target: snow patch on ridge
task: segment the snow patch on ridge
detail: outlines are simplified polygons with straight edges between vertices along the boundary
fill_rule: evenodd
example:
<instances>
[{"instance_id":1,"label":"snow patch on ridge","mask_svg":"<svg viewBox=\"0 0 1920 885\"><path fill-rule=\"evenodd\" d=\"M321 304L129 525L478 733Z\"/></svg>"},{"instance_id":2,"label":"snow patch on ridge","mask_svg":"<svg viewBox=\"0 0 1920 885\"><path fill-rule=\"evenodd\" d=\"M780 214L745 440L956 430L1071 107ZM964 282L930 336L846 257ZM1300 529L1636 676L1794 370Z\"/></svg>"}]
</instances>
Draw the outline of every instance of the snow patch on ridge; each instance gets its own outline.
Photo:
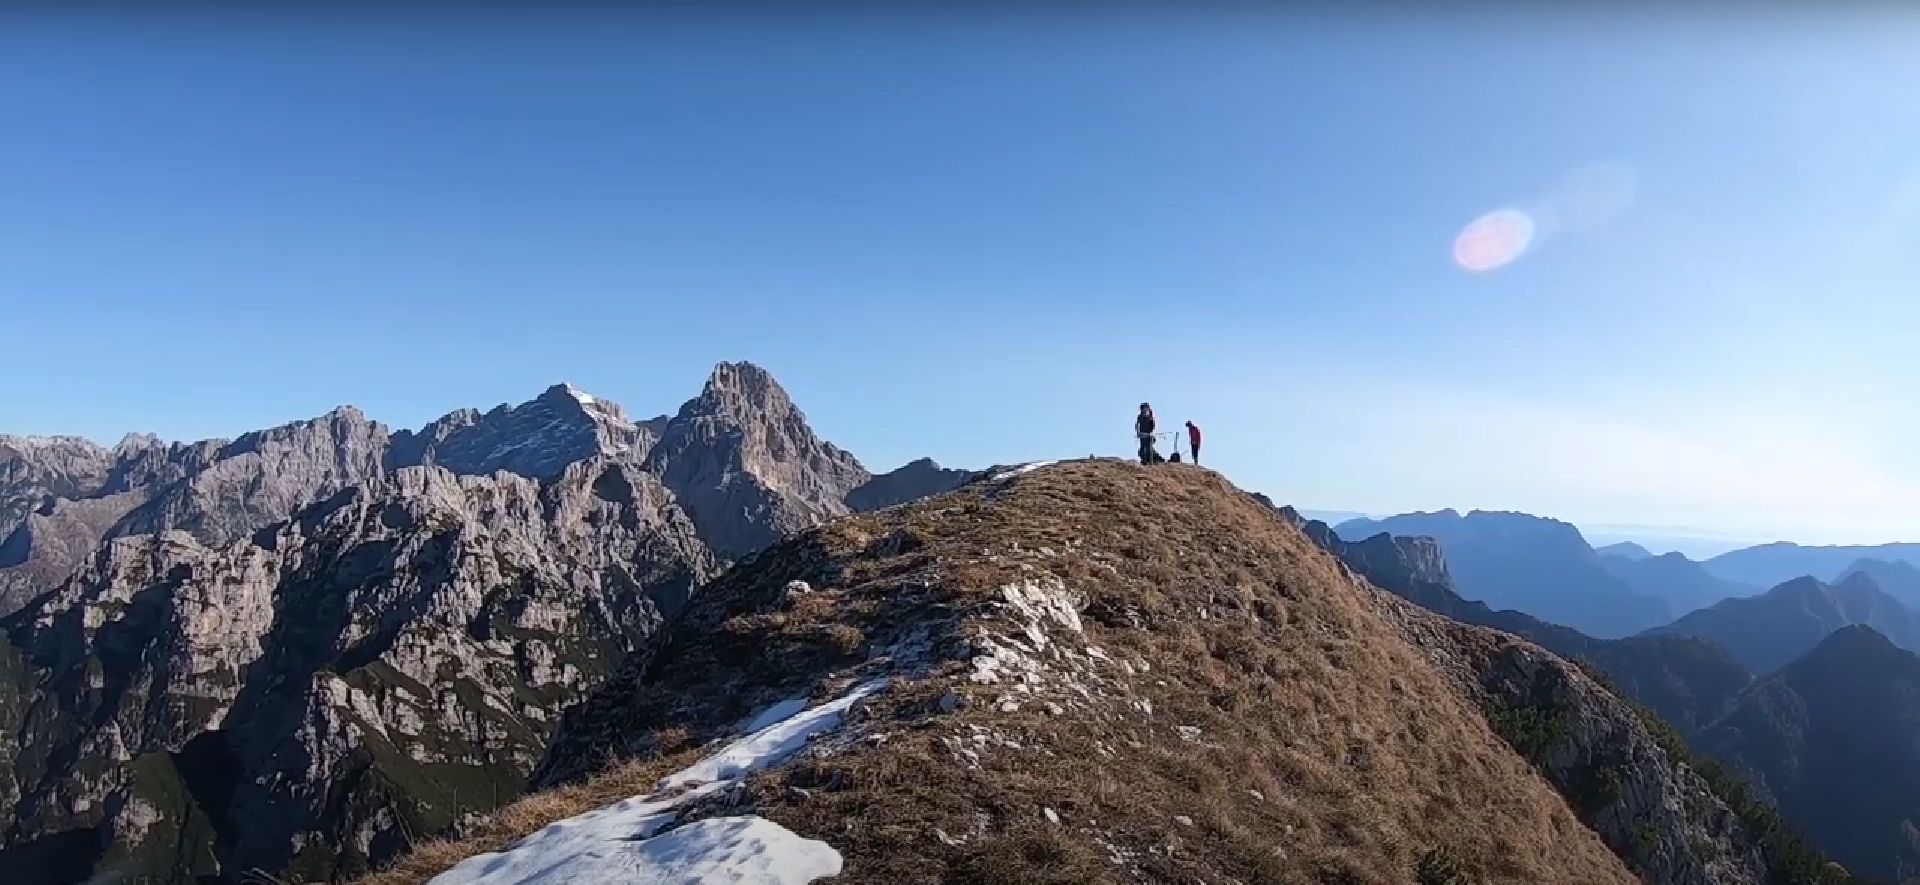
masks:
<instances>
[{"instance_id":1,"label":"snow patch on ridge","mask_svg":"<svg viewBox=\"0 0 1920 885\"><path fill-rule=\"evenodd\" d=\"M1005 480L1056 464L1058 461L1049 460L1026 463L1003 471L992 476L989 481L997 482Z\"/></svg>"},{"instance_id":2,"label":"snow patch on ridge","mask_svg":"<svg viewBox=\"0 0 1920 885\"><path fill-rule=\"evenodd\" d=\"M631 798L548 825L504 851L473 856L431 880L431 885L507 885L524 882L545 885L586 885L609 882L634 883L719 882L800 885L841 873L841 855L827 843L802 837L769 820L755 816L711 818L671 829L684 803L718 792L744 775L775 765L797 753L811 738L838 727L850 706L885 686L883 679L866 682L836 700L805 710L805 697L779 702L752 720L753 730L698 763L661 780L655 793Z\"/></svg>"},{"instance_id":3,"label":"snow patch on ridge","mask_svg":"<svg viewBox=\"0 0 1920 885\"><path fill-rule=\"evenodd\" d=\"M766 725L753 733L730 744L720 752L662 780L658 789L669 790L677 787L729 780L767 768L791 756L815 735L836 728L852 705L882 687L883 683L874 681L861 685L843 697L782 720ZM791 702L775 706L776 711Z\"/></svg>"}]
</instances>

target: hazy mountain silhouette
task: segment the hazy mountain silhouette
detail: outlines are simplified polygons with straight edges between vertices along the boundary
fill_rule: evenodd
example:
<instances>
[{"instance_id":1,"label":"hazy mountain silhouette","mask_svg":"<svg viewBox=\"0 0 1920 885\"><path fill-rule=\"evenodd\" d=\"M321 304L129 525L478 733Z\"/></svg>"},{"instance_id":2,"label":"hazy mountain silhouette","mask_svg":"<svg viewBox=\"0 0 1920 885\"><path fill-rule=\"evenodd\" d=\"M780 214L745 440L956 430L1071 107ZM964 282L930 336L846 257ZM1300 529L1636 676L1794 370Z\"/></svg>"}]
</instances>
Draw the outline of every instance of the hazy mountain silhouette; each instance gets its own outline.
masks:
<instances>
[{"instance_id":1,"label":"hazy mountain silhouette","mask_svg":"<svg viewBox=\"0 0 1920 885\"><path fill-rule=\"evenodd\" d=\"M1463 515L1450 509L1432 513L1411 513L1378 520L1352 520L1336 528L1343 538L1357 540L1382 532L1398 536L1426 536L1438 541L1461 595L1496 608L1512 608L1604 639L1637 633L1673 617L1667 601L1635 590L1630 584L1609 572L1600 558L1571 524L1521 513L1476 511Z\"/></svg>"},{"instance_id":2,"label":"hazy mountain silhouette","mask_svg":"<svg viewBox=\"0 0 1920 885\"><path fill-rule=\"evenodd\" d=\"M1779 542L1736 550L1704 560L1702 564L1710 573L1725 580L1768 588L1804 575L1826 581L1835 580L1860 558L1899 561L1920 565L1920 544L1902 543L1867 546L1804 546L1788 542Z\"/></svg>"},{"instance_id":3,"label":"hazy mountain silhouette","mask_svg":"<svg viewBox=\"0 0 1920 885\"><path fill-rule=\"evenodd\" d=\"M1897 644L1908 649L1920 647L1920 622L1911 610L1881 590L1871 578L1857 572L1831 586L1809 577L1794 579L1757 596L1727 599L1648 632L1654 634L1699 636L1719 642L1756 673L1770 673L1811 650L1833 632L1854 624L1870 625Z\"/></svg>"},{"instance_id":4,"label":"hazy mountain silhouette","mask_svg":"<svg viewBox=\"0 0 1920 885\"><path fill-rule=\"evenodd\" d=\"M1633 560L1647 559L1655 555L1638 543L1625 541L1596 548L1596 552L1604 556L1610 556Z\"/></svg>"},{"instance_id":5,"label":"hazy mountain silhouette","mask_svg":"<svg viewBox=\"0 0 1920 885\"><path fill-rule=\"evenodd\" d=\"M1617 555L1603 555L1600 560L1604 568L1638 592L1665 600L1675 613L1684 613L1710 606L1724 599L1755 594L1762 588L1722 580L1709 573L1698 563L1677 552L1634 558ZM1622 545L1615 545L1604 550L1615 549Z\"/></svg>"},{"instance_id":6,"label":"hazy mountain silhouette","mask_svg":"<svg viewBox=\"0 0 1920 885\"><path fill-rule=\"evenodd\" d=\"M1857 573L1867 575L1885 592L1910 608L1920 611L1920 567L1901 560L1861 559L1849 566L1841 578Z\"/></svg>"},{"instance_id":7,"label":"hazy mountain silhouette","mask_svg":"<svg viewBox=\"0 0 1920 885\"><path fill-rule=\"evenodd\" d=\"M1813 650L1745 692L1731 713L1696 737L1696 744L1748 778L1763 798L1770 799L1826 853L1856 874L1894 879L1920 871L1920 846L1913 838L1914 822L1920 821L1920 660L1865 625L1852 625L1829 634Z\"/></svg>"}]
</instances>

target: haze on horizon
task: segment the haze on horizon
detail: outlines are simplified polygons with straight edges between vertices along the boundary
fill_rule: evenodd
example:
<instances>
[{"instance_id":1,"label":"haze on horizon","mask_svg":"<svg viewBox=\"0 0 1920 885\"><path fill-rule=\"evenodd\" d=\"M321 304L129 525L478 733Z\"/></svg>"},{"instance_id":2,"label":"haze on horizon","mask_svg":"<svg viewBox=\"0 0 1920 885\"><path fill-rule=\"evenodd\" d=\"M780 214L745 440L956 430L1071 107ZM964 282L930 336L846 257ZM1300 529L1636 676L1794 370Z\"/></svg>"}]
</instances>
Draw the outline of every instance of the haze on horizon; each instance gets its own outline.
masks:
<instances>
[{"instance_id":1,"label":"haze on horizon","mask_svg":"<svg viewBox=\"0 0 1920 885\"><path fill-rule=\"evenodd\" d=\"M717 359L752 359L775 372L824 434L880 470L926 454L956 466L1127 451L1134 404L1207 428L1209 464L1281 501L1358 511L1513 509L1594 525L1692 526L1707 534L1825 544L1920 540L1920 420L1910 396L1920 375L1920 100L1920 14L1878 5L1834 14L1597 15L1573 24L1544 14L1312 16L1147 12L1101 18L650 18L638 13L388 15L372 10L139 19L11 12L0 49L0 344L18 373L0 403L0 432L223 437L353 403L394 426L417 426L453 408L521 401L564 379L644 415L675 409Z\"/></svg>"}]
</instances>

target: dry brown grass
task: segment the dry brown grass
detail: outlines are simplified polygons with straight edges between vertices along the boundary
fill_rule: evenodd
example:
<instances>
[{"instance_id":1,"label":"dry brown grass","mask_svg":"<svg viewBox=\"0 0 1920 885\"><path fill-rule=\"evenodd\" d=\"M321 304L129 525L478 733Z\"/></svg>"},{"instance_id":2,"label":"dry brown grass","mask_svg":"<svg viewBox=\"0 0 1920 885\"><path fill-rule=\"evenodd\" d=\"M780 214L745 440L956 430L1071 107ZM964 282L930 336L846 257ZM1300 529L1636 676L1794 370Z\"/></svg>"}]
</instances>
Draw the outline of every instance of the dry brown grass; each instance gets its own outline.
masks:
<instances>
[{"instance_id":1,"label":"dry brown grass","mask_svg":"<svg viewBox=\"0 0 1920 885\"><path fill-rule=\"evenodd\" d=\"M561 751L583 759L635 742L663 749L712 738L760 704L801 690L826 695L917 629L935 650L936 665L868 701L846 728L863 739L751 779L749 793L758 813L840 848L848 867L840 882L1411 882L1422 859L1443 852L1474 882L1610 883L1634 880L1543 780L1493 732L1472 704L1376 615L1365 593L1328 555L1213 473L1189 467L1077 462L828 527L771 553L705 591L641 677L616 681L568 721L576 740ZM1086 598L1084 644L1152 664L1151 672L1112 681L1108 699L1054 715L1035 703L1004 713L993 703L1004 687L968 684L960 641L1002 617L988 605L1006 582L1051 573ZM690 753L621 765L579 784L509 805L474 840L429 846L372 883L419 882L455 859L498 847L546 823L641 791ZM960 762L944 740L976 726L1019 746L983 750L977 770ZM970 702L957 712L940 714L935 701L951 685ZM782 602L779 587L799 577L820 591ZM1201 741L1184 741L1175 725L1199 727ZM1152 716L1126 704L1150 700Z\"/></svg>"}]
</instances>

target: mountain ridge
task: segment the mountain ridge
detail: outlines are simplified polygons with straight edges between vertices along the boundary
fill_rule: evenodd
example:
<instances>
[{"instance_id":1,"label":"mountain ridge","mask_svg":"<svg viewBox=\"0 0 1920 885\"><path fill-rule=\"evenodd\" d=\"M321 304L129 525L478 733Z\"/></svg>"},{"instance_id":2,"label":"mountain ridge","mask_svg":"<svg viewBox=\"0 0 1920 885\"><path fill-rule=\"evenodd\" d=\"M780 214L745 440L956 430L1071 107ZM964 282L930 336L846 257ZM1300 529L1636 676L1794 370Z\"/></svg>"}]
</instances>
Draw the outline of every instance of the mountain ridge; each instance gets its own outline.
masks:
<instances>
[{"instance_id":1,"label":"mountain ridge","mask_svg":"<svg viewBox=\"0 0 1920 885\"><path fill-rule=\"evenodd\" d=\"M323 879L363 872L417 839L517 794L562 709L633 652L722 565L733 538L778 535L848 511L844 498L868 476L848 454L817 438L775 380L756 365L724 363L676 417L634 422L621 407L562 383L521 404L451 412L419 431L391 431L351 407L229 439L177 445L133 436L115 453L58 441L0 461L9 500L39 499L8 537L0 587L16 592L0 646L0 746L19 759L0 783L0 880L130 871L171 883L261 869ZM709 486L685 469L693 462L726 468ZM763 506L730 512L724 504L750 494Z\"/></svg>"},{"instance_id":2,"label":"mountain ridge","mask_svg":"<svg viewBox=\"0 0 1920 885\"><path fill-rule=\"evenodd\" d=\"M1802 545L1790 542L1775 542L1735 550L1706 559L1701 563L1708 571L1724 579L1757 586L1773 587L1798 577L1809 576L1824 581L1833 581L1854 561L1864 558L1896 560L1920 566L1920 543L1894 543L1878 545Z\"/></svg>"},{"instance_id":3,"label":"mountain ridge","mask_svg":"<svg viewBox=\"0 0 1920 885\"><path fill-rule=\"evenodd\" d=\"M1425 536L1434 538L1446 553L1450 570L1462 593L1498 609L1515 609L1604 638L1629 635L1672 619L1666 600L1643 594L1609 572L1575 526L1561 521L1510 511L1471 511L1465 514L1447 508L1438 512L1406 514L1377 520L1354 520L1334 528L1343 537L1356 540L1382 532L1397 536Z\"/></svg>"},{"instance_id":4,"label":"mountain ridge","mask_svg":"<svg viewBox=\"0 0 1920 885\"><path fill-rule=\"evenodd\" d=\"M1204 470L1094 460L997 474L933 499L834 521L771 547L712 583L654 646L567 715L536 782L555 789L485 822L470 841L439 845L372 882L421 881L479 851L510 851L521 833L648 785L790 698L804 706L883 681L848 712L840 733L806 746L796 760L742 776L718 799L677 809L673 827L747 815L828 843L846 863L838 881L1316 881L1409 881L1418 869L1512 881L1762 882L1765 865L1742 825L1684 765L1668 756L1628 708L1576 668L1528 643L1452 622L1377 590L1337 562L1264 504ZM1621 786L1567 804L1595 777ZM1545 844L1504 845L1551 833Z\"/></svg>"},{"instance_id":5,"label":"mountain ridge","mask_svg":"<svg viewBox=\"0 0 1920 885\"><path fill-rule=\"evenodd\" d=\"M1920 648L1920 617L1882 590L1866 574L1854 573L1838 583L1827 584L1808 576L1783 583L1757 596L1727 599L1650 631L1647 635L1689 635L1712 639L1725 647L1757 674L1770 673L1809 652L1831 633L1852 624L1870 624L1903 648Z\"/></svg>"}]
</instances>

